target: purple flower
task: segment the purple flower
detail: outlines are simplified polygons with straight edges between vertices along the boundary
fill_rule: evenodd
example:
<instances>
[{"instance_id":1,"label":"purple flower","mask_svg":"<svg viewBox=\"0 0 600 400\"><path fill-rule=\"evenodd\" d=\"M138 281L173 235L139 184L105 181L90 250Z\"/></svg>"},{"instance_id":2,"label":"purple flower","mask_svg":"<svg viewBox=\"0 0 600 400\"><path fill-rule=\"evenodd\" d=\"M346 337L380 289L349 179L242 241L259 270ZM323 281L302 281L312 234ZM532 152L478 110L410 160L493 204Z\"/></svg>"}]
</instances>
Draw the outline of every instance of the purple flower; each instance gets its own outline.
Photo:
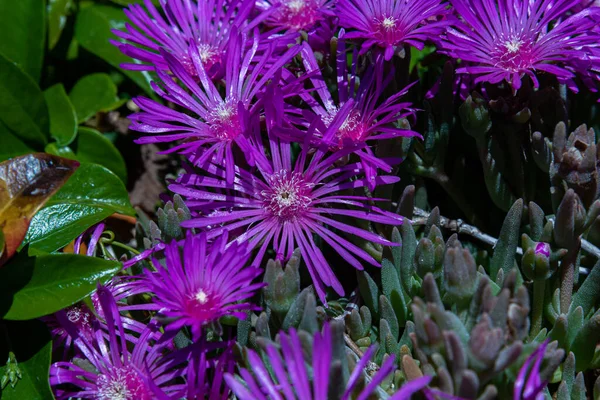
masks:
<instances>
[{"instance_id":1,"label":"purple flower","mask_svg":"<svg viewBox=\"0 0 600 400\"><path fill-rule=\"evenodd\" d=\"M184 398L187 400L228 400L230 392L229 387L225 384L224 373L233 373L235 362L232 352L232 343L221 342L217 344L200 341L193 344L190 361L186 369L186 376L187 384L185 389L177 398ZM222 347L223 343L227 346L222 353L216 358L209 358L208 353L218 347Z\"/></svg>"},{"instance_id":2,"label":"purple flower","mask_svg":"<svg viewBox=\"0 0 600 400\"><path fill-rule=\"evenodd\" d=\"M257 8L267 11L271 10L273 11L264 21L265 25L290 32L294 32L302 30L307 31L314 27L317 23L335 15L332 9L334 2L333 0L257 0Z\"/></svg>"},{"instance_id":3,"label":"purple flower","mask_svg":"<svg viewBox=\"0 0 600 400\"><path fill-rule=\"evenodd\" d=\"M181 385L173 382L182 373L178 367L181 360L164 355L163 352L168 342L159 345L160 335L155 324L151 324L139 335L134 335L124 328L125 324L119 313L116 302L107 288L99 285L97 292L106 322L105 328L99 323L95 323L93 339L78 334L74 327L65 321L64 325L72 336L76 338L74 343L85 357L85 361L57 362L50 367L50 383L54 388L58 399L76 398L100 400L109 399L145 400L158 399L168 399L167 394L181 390Z\"/></svg>"},{"instance_id":4,"label":"purple flower","mask_svg":"<svg viewBox=\"0 0 600 400\"><path fill-rule=\"evenodd\" d=\"M46 316L41 318L48 326L53 339L53 349L56 350L62 348L62 358L66 359L73 346L73 342L74 338L70 335L61 322L66 320L70 326L69 330L76 332L76 337L82 336L92 341L94 336L94 331L92 327L92 322L96 320L95 316L84 303L80 303L63 309L52 315Z\"/></svg>"},{"instance_id":5,"label":"purple flower","mask_svg":"<svg viewBox=\"0 0 600 400\"><path fill-rule=\"evenodd\" d=\"M235 167L234 150L238 149L242 151L248 164L253 166L255 155L254 147L259 140L260 130L258 118L261 107L256 98L270 79L300 50L296 47L289 50L283 55L267 65L273 56L277 44L273 43L257 57L258 37L256 33L251 48L246 48L244 35L237 35L230 42L227 55L227 66L225 76L226 87L223 95L208 77L201 61L201 57L197 46L190 46L191 59L201 84L197 84L193 77L176 57L163 51L162 53L173 74L188 90L183 89L164 71L156 71L164 87L153 85L155 91L164 99L182 107L185 111L178 111L146 98L140 97L133 100L143 111L129 116L132 121L130 129L149 134L137 140L139 144L149 143L183 141L183 143L170 150L183 152L196 165L203 165L211 162L225 166L228 183L233 183Z\"/></svg>"},{"instance_id":6,"label":"purple flower","mask_svg":"<svg viewBox=\"0 0 600 400\"><path fill-rule=\"evenodd\" d=\"M431 40L435 41L452 22L446 17L449 12L446 5L440 0L339 0L336 9L341 27L353 30L345 35L347 39L364 39L361 48L360 55L373 48L383 49L386 61L391 59L397 47L401 47L407 44L422 49L426 41Z\"/></svg>"},{"instance_id":7,"label":"purple flower","mask_svg":"<svg viewBox=\"0 0 600 400\"><path fill-rule=\"evenodd\" d=\"M547 258L550 256L550 250L551 252L550 245L544 242L540 242L536 244L535 250L535 254L539 254Z\"/></svg>"},{"instance_id":8,"label":"purple flower","mask_svg":"<svg viewBox=\"0 0 600 400\"><path fill-rule=\"evenodd\" d=\"M322 332L316 332L313 338L312 355L311 360L306 360L302 348L302 344L295 330L290 328L289 335L282 331L279 335L281 350L268 343L266 350L266 356L273 370L272 375L268 372L261 358L252 350L247 351L249 363L252 368L253 373L246 369L240 369L241 380L230 374L225 374L225 379L232 390L240 400L274 400L279 399L294 400L298 398L305 400L327 400L334 344L330 326L326 323L323 328ZM373 394L378 386L395 368L395 356L387 358L379 370L357 397L362 400ZM374 352L372 346L359 361L352 372L345 387L341 400L346 400L350 398ZM394 395L393 399L406 399L413 393L421 389L414 390L412 386L409 391L401 389ZM307 366L312 367L312 374L307 371ZM428 377L424 386L432 379ZM312 375L312 385L309 377Z\"/></svg>"},{"instance_id":9,"label":"purple flower","mask_svg":"<svg viewBox=\"0 0 600 400\"><path fill-rule=\"evenodd\" d=\"M540 370L542 362L543 361L548 341L546 340L529 356L519 371L517 378L514 384L513 397L514 400L542 400L545 398L543 390L549 382L541 380L540 374Z\"/></svg>"},{"instance_id":10,"label":"purple flower","mask_svg":"<svg viewBox=\"0 0 600 400\"><path fill-rule=\"evenodd\" d=\"M144 63L132 63L120 65L125 69L152 71L156 69L166 71L171 69L164 57L163 51L174 56L191 76L198 78L197 71L192 58L196 56L189 51L193 47L208 76L215 78L222 76L223 64L232 32L238 31L249 32L261 22L268 14L254 16L252 23L248 23L249 16L254 7L254 0L160 0L161 14L150 0L144 0L145 8L138 4L133 4L123 11L134 25L126 24L124 31L113 29L113 33L130 43L112 41L123 53Z\"/></svg>"},{"instance_id":11,"label":"purple flower","mask_svg":"<svg viewBox=\"0 0 600 400\"><path fill-rule=\"evenodd\" d=\"M311 48L305 43L301 53L306 71L315 89L316 96L308 92L302 92L301 97L311 107L312 115L303 110L288 111L291 116L290 121L300 129L291 128L286 136L302 143L311 124L316 127L314 138L319 142L313 145L323 144L333 151L342 149L352 151L359 159L366 176L369 190L374 190L378 168L389 173L392 169L389 163L396 163L400 160L382 160L377 158L371 148L367 143L396 137L421 136L416 132L395 127L391 123L414 114L414 110L410 109L410 103L398 101L408 92L409 87L402 90L380 102L380 98L386 86L390 83L389 79L383 79L383 63L379 62L361 78L356 75L356 66L352 66L352 71L347 71L347 57L342 29L338 43L337 72L337 96L335 101L320 73L320 69ZM361 81L357 88L355 84L356 81Z\"/></svg>"},{"instance_id":12,"label":"purple flower","mask_svg":"<svg viewBox=\"0 0 600 400\"><path fill-rule=\"evenodd\" d=\"M208 231L208 239L217 238L229 230L232 234L241 231L235 242L249 242L252 248L260 248L253 262L256 267L261 261L268 247L272 244L278 259L289 260L294 249L299 247L320 298L325 299L324 286L332 286L341 296L345 292L313 238L315 234L335 250L349 263L357 269L363 268L357 257L373 265L379 265L375 259L362 249L336 233L332 228L383 245L394 244L372 232L344 223L335 217L363 220L392 225L401 225L402 217L368 204L371 199L347 194L348 191L366 186L367 182L359 162L337 167L335 163L341 158L349 154L352 150L341 150L331 154L320 149L313 152L308 144L312 138L310 132L295 162L292 161L292 143L283 141L270 134L269 157L264 148L256 149L262 157L257 157L256 169L251 171L236 166L234 184L228 184L225 178L226 172L222 165L213 163L205 167L201 174L184 174L168 189L183 196L189 208L196 213L196 218L182 222L183 227L203 228ZM397 182L399 178L391 176L380 176L376 178L376 184L389 184ZM276 117L267 113L267 124L270 133Z\"/></svg>"},{"instance_id":13,"label":"purple flower","mask_svg":"<svg viewBox=\"0 0 600 400\"><path fill-rule=\"evenodd\" d=\"M103 222L89 228L76 238L74 243L74 247L73 254L79 254L81 250L81 246L84 238L90 232L90 239L88 244L86 254L89 257L94 257L96 252L96 247L100 239L105 227L105 223Z\"/></svg>"},{"instance_id":14,"label":"purple flower","mask_svg":"<svg viewBox=\"0 0 600 400\"><path fill-rule=\"evenodd\" d=\"M535 72L545 72L556 76L560 83L569 83L570 88L575 89L574 84L570 83L575 76L575 72L585 75L592 72L595 76L600 63L597 59L592 59L590 48L598 46L600 35L592 30L600 9L592 8L564 18L565 13L578 4L581 0L546 0L532 1L510 0L450 0L462 19L455 24L456 28L450 28L443 42L443 47L450 56L467 63L456 72L477 75L475 83L486 82L494 84L506 80L516 92L521 86L521 79L525 74L532 79L535 86L539 86Z\"/></svg>"},{"instance_id":15,"label":"purple flower","mask_svg":"<svg viewBox=\"0 0 600 400\"><path fill-rule=\"evenodd\" d=\"M182 256L180 254L180 246L174 241L165 248L166 265L162 266L157 260L153 263L159 267L157 272L146 271L146 290L154 294L153 300L154 305L150 307L155 309L170 322L165 328L177 332L184 325L191 326L193 338L200 339L203 326L225 316L246 317L244 311L259 309L251 303L239 303L252 297L264 284L251 282L261 274L261 269L253 267L246 267L249 256L248 246L235 243L226 246L228 241L227 232L223 232L213 243L209 244L205 234L188 235L184 241Z\"/></svg>"}]
</instances>

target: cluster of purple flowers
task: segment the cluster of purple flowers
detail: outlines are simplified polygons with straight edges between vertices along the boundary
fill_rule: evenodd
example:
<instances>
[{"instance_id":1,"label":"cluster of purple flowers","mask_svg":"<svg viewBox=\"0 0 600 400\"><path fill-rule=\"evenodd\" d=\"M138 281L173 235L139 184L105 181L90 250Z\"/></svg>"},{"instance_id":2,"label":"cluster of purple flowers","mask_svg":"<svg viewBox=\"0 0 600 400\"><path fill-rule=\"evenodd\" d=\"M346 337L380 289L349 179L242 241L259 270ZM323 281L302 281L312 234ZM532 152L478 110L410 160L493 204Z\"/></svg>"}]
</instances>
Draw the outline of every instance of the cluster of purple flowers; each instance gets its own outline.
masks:
<instances>
[{"instance_id":1,"label":"cluster of purple flowers","mask_svg":"<svg viewBox=\"0 0 600 400\"><path fill-rule=\"evenodd\" d=\"M458 72L475 76L474 83L506 84L518 91L524 78L538 85L538 75L551 76L576 91L578 79L594 91L600 75L600 8L581 6L581 0L226 0L159 0L160 8L148 0L143 5L133 4L125 11L132 24L114 32L121 40L114 44L136 61L122 68L153 71L157 79L151 86L163 102L140 97L133 100L140 110L131 116L131 129L143 133L137 143L174 143L166 152L177 152L186 159L185 171L168 188L183 197L193 216L181 225L194 230L181 242L163 243L154 250L165 257L148 261L153 266L140 276L123 276L96 291L96 314L82 304L60 312L51 322L63 351L73 359L53 364L51 380L58 398L118 399L228 398L228 385L240 399L272 398L326 399L331 361L331 334L328 327L314 336L313 381L311 386L295 331L280 334L282 356L274 346L266 348L274 373L269 373L256 353L248 352L255 374L241 369L242 381L234 376L229 342L209 342L205 328L227 317L245 318L247 312L257 309L251 300L264 284L256 283L264 257L270 252L281 261L289 260L298 247L320 300L325 304L328 287L343 296L345 291L322 251L324 244L359 271L364 264L380 265L361 243L370 242L386 246L397 245L366 227L372 224L401 225L403 218L381 207L383 200L371 196L378 186L394 184L399 180L392 172L399 159L377 157L377 145L394 138L420 135L398 123L417 112L405 98L411 86L390 94L393 56L404 56L410 45L422 50L427 42L458 62ZM393 370L394 360L390 357L359 398L366 398ZM538 395L541 382L523 377L514 392ZM412 393L426 388L432 378L426 377L398 392L393 398L409 398ZM344 399L349 397L372 353L371 349L350 377ZM142 311L154 316L147 326L121 314ZM192 344L181 346L175 338L182 329L189 329ZM150 303L132 304L126 299L139 294L151 295ZM88 255L92 255L103 228L94 229ZM323 57L332 60L334 80L322 64ZM424 395L434 399L435 393L425 390Z\"/></svg>"}]
</instances>

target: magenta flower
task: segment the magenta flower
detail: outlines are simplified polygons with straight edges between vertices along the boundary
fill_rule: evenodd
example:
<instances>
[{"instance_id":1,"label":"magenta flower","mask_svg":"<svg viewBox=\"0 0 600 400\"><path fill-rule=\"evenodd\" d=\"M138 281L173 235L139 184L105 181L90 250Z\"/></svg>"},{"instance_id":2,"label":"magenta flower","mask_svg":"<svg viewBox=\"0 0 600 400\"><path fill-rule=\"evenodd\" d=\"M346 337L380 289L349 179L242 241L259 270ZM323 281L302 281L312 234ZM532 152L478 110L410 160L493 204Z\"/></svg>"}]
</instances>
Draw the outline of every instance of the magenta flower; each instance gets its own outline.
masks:
<instances>
[{"instance_id":1,"label":"magenta flower","mask_svg":"<svg viewBox=\"0 0 600 400\"><path fill-rule=\"evenodd\" d=\"M182 373L178 366L182 360L163 355L163 351L168 343L156 344L160 339L160 335L155 325L151 324L139 335L133 335L125 329L115 301L110 292L105 287L99 286L97 294L106 320L106 326L102 327L99 323L95 323L93 340L86 336L78 336L74 326L65 325L72 336L77 338L73 341L94 369L80 367L81 363L66 362L62 361L52 364L50 372L50 383L54 390L58 399L78 398L99 400L110 399L142 400L167 399L169 394L181 390L182 385L174 382Z\"/></svg>"},{"instance_id":2,"label":"magenta flower","mask_svg":"<svg viewBox=\"0 0 600 400\"><path fill-rule=\"evenodd\" d=\"M331 151L342 150L349 150L359 158L367 179L367 187L372 191L375 187L378 168L388 173L392 170L390 163L397 163L401 160L382 160L377 158L368 143L397 137L420 136L417 132L395 127L391 123L414 114L409 102L399 102L408 91L408 87L382 101L380 99L385 87L390 83L388 79L383 79L383 63L379 62L361 78L355 74L356 65L348 72L347 59L343 29L338 44L337 71L337 95L335 100L328 89L312 50L306 43L301 53L305 68L315 90L316 96L309 92L301 92L300 96L311 107L313 114L309 115L304 109L288 110L289 118L296 128L288 129L286 137L299 142L303 142L310 125L316 124L314 138L318 141L312 145L326 145ZM358 89L354 84L359 81Z\"/></svg>"},{"instance_id":3,"label":"magenta flower","mask_svg":"<svg viewBox=\"0 0 600 400\"><path fill-rule=\"evenodd\" d=\"M73 254L79 254L81 250L81 246L85 237L90 233L89 241L87 245L86 255L89 257L94 257L96 252L96 247L100 239L105 227L105 223L103 222L89 228L76 238L74 243L74 247Z\"/></svg>"},{"instance_id":4,"label":"magenta flower","mask_svg":"<svg viewBox=\"0 0 600 400\"><path fill-rule=\"evenodd\" d=\"M183 143L170 150L183 152L196 165L203 165L211 162L226 166L227 182L233 183L235 167L234 150L238 149L242 151L248 164L253 166L255 155L254 148L259 139L260 131L258 118L261 107L256 98L270 79L299 51L297 47L290 49L275 61L266 65L273 55L276 46L274 42L257 57L258 35L254 36L252 47L246 48L244 35L238 35L230 41L227 56L227 66L225 76L226 87L223 95L208 77L201 61L201 56L196 45L190 47L193 65L198 75L200 84L196 82L186 69L173 55L162 52L173 74L188 90L183 89L165 72L157 71L164 88L154 85L154 90L164 99L182 107L185 111L177 111L147 98L139 97L134 100L142 111L128 117L132 120L131 129L148 134L136 141L141 144L148 143L183 141Z\"/></svg>"},{"instance_id":5,"label":"magenta flower","mask_svg":"<svg viewBox=\"0 0 600 400\"><path fill-rule=\"evenodd\" d=\"M294 32L302 30L308 31L315 27L317 23L335 15L332 9L334 2L333 0L257 0L257 8L267 11L272 11L264 20L264 24L277 30L284 30L288 32Z\"/></svg>"},{"instance_id":6,"label":"magenta flower","mask_svg":"<svg viewBox=\"0 0 600 400\"><path fill-rule=\"evenodd\" d=\"M174 56L191 76L197 78L198 74L192 58L196 56L189 51L193 47L208 76L213 77L222 76L225 55L233 31L249 32L268 16L268 13L255 16L252 21L247 22L254 5L254 0L208 0L203 1L189 0L160 0L162 14L150 0L144 0L145 8L138 4L133 4L123 11L134 25L126 24L124 31L113 29L113 33L130 43L112 41L124 54L142 62L121 65L123 69L154 71L155 69L167 71L170 67L164 57L163 51Z\"/></svg>"},{"instance_id":7,"label":"magenta flower","mask_svg":"<svg viewBox=\"0 0 600 400\"><path fill-rule=\"evenodd\" d=\"M517 378L514 384L513 396L513 400L543 400L545 397L543 391L543 389L547 386L548 382L542 380L540 376L540 370L542 362L543 361L548 341L544 341L527 359L519 371Z\"/></svg>"},{"instance_id":8,"label":"magenta flower","mask_svg":"<svg viewBox=\"0 0 600 400\"><path fill-rule=\"evenodd\" d=\"M353 30L345 35L347 39L364 39L361 48L360 55L373 48L383 50L386 60L390 60L398 47L402 48L406 44L422 49L426 41L431 40L436 41L451 23L447 16L449 12L447 5L440 0L339 0L335 10L339 17L339 22L342 27Z\"/></svg>"},{"instance_id":9,"label":"magenta flower","mask_svg":"<svg viewBox=\"0 0 600 400\"><path fill-rule=\"evenodd\" d=\"M62 349L62 356L65 360L73 347L73 338L64 327L62 322L66 320L70 326L69 330L76 333L76 337L83 336L89 340L93 340L94 334L94 330L91 323L97 319L85 304L81 303L63 309L52 315L46 316L41 318L47 325L52 336L54 350Z\"/></svg>"},{"instance_id":10,"label":"magenta flower","mask_svg":"<svg viewBox=\"0 0 600 400\"><path fill-rule=\"evenodd\" d=\"M325 323L322 332L314 333L311 361L305 359L300 340L295 330L291 328L288 334L282 331L279 335L281 351L272 344L267 344L266 355L274 373L269 373L262 359L252 350L248 349L247 354L253 373L246 369L239 370L241 377L237 378L229 373L225 374L225 381L240 400L275 400L279 399L292 400L300 399L307 400L327 400L333 354L333 338L329 324ZM361 392L357 398L362 400L373 394L378 386L395 368L395 356L387 358L377 373L372 377L371 381ZM344 393L340 400L350 399L370 359L375 352L372 346L360 360L355 367L346 384ZM394 395L393 399L406 399L420 388L404 392L403 388ZM307 367L312 367L312 374L308 372ZM424 386L428 383L431 378L426 376L427 381Z\"/></svg>"},{"instance_id":11,"label":"magenta flower","mask_svg":"<svg viewBox=\"0 0 600 400\"><path fill-rule=\"evenodd\" d=\"M249 256L248 246L235 243L226 246L228 242L227 232L223 232L212 244L208 243L206 234L190 235L184 240L182 257L180 253L180 247L175 241L166 246L165 253L166 258L164 268L157 260L153 264L159 267L157 272L146 271L146 285L147 291L154 294L152 308L156 310L169 321L165 329L177 332L183 325L191 326L193 338L200 339L203 326L215 321L224 316L246 317L244 311L260 309L251 303L243 302L253 296L264 284L251 282L261 274L261 269L253 267L246 267Z\"/></svg>"},{"instance_id":12,"label":"magenta flower","mask_svg":"<svg viewBox=\"0 0 600 400\"><path fill-rule=\"evenodd\" d=\"M201 341L193 344L192 347L190 361L186 369L186 378L187 384L185 390L177 398L185 398L185 400L226 400L230 398L230 391L225 382L224 377L225 373L233 373L235 366L235 360L232 353L232 343L225 342L211 343ZM217 357L212 358L207 355L216 348L223 348L225 344L225 350Z\"/></svg>"},{"instance_id":13,"label":"magenta flower","mask_svg":"<svg viewBox=\"0 0 600 400\"><path fill-rule=\"evenodd\" d=\"M299 247L320 298L325 299L324 285L332 287L343 296L343 288L314 240L313 235L319 236L343 257L349 263L357 269L363 268L359 258L373 265L380 265L365 251L333 231L333 228L360 238L384 245L394 244L373 233L340 221L337 217L362 220L391 225L401 225L402 217L368 204L373 199L346 194L350 190L363 187L367 184L360 162L337 167L335 163L341 158L349 154L352 150L341 150L331 154L319 149L313 153L308 145L311 135L310 131L305 143L296 161L292 163L292 144L278 139L270 133L269 157L264 148L257 149L258 154L255 171L236 166L234 184L228 184L225 178L226 172L222 165L214 163L208 164L200 174L184 174L168 189L183 196L189 208L196 213L196 218L183 222L181 226L206 229L208 239L217 238L227 231L240 234L233 240L239 243L249 242L251 248L260 248L252 265L258 266L268 248L272 245L279 259L289 259L294 249ZM376 184L389 184L397 182L399 178L391 176L377 176ZM267 124L271 133L275 117L267 113Z\"/></svg>"},{"instance_id":14,"label":"magenta flower","mask_svg":"<svg viewBox=\"0 0 600 400\"><path fill-rule=\"evenodd\" d=\"M521 87L521 78L526 75L532 79L535 87L539 86L535 72L543 72L554 75L562 83L569 83L578 73L584 75L588 73L595 75L600 65L599 60L591 58L591 48L597 48L600 39L600 35L593 31L600 9L590 8L565 18L565 14L578 4L580 0L541 0L537 1L505 0L451 0L462 21L455 23L456 28L450 28L443 42L443 48L451 57L462 60L466 65L458 69L458 73L471 74L477 77L475 83L484 82L495 84L506 80L516 92ZM574 84L569 84L570 88L575 89Z\"/></svg>"}]
</instances>

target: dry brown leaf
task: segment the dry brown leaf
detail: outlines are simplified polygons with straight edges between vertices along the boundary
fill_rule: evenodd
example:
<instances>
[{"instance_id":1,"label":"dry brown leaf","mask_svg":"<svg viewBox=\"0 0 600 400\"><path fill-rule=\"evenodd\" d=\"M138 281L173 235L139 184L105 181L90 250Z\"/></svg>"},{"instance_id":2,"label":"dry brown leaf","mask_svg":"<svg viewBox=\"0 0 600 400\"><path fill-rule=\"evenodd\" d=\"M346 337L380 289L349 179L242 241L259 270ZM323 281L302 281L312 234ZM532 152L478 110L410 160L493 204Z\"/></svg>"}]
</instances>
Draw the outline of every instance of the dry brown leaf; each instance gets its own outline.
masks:
<instances>
[{"instance_id":1,"label":"dry brown leaf","mask_svg":"<svg viewBox=\"0 0 600 400\"><path fill-rule=\"evenodd\" d=\"M63 185L79 166L79 162L43 153L33 153L0 163L0 228L4 237L4 246L0 248L0 266L14 254L24 239L31 220L35 214L58 189Z\"/></svg>"}]
</instances>

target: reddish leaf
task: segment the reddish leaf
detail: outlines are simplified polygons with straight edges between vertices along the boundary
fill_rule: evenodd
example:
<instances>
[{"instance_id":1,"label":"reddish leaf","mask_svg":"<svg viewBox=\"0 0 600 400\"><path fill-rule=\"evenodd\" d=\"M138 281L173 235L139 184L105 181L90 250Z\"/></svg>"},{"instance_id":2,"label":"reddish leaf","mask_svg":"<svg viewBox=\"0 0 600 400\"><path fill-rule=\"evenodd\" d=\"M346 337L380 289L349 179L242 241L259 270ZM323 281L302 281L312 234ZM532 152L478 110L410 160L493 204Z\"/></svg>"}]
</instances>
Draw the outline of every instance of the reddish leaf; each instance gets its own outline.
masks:
<instances>
[{"instance_id":1,"label":"reddish leaf","mask_svg":"<svg viewBox=\"0 0 600 400\"><path fill-rule=\"evenodd\" d=\"M75 171L80 164L75 161L43 153L35 153L19 157L0 163L0 230L3 234L5 244L0 244L0 266L15 253L25 237L31 220L35 214L45 203L67 180Z\"/></svg>"}]
</instances>

